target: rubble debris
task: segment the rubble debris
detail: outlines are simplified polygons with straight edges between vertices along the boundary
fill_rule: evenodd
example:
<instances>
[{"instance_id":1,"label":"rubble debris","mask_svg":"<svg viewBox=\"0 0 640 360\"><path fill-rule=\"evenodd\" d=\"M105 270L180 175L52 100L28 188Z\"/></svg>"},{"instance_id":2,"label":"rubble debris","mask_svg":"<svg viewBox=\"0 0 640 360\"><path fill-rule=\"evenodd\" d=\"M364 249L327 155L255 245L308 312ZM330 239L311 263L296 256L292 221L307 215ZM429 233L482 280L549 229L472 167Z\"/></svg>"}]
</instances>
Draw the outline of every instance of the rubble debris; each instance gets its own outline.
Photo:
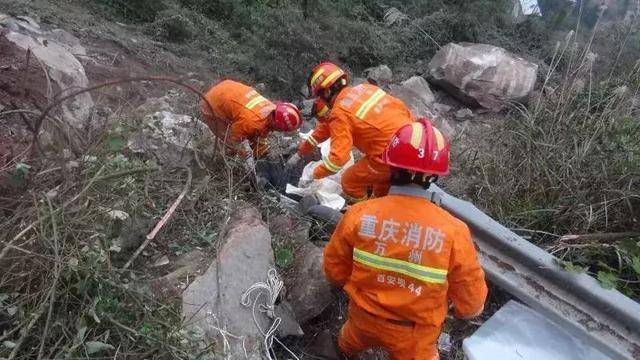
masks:
<instances>
[{"instance_id":1,"label":"rubble debris","mask_svg":"<svg viewBox=\"0 0 640 360\"><path fill-rule=\"evenodd\" d=\"M483 107L497 112L503 109L506 101L517 101L525 99L533 90L537 77L538 65L516 56L499 47L483 44L460 43L460 44L451 43L440 49L428 65L429 75L429 80L442 88L466 104L475 107Z\"/></svg>"},{"instance_id":2,"label":"rubble debris","mask_svg":"<svg viewBox=\"0 0 640 360\"><path fill-rule=\"evenodd\" d=\"M188 280L189 276L196 275L207 259L207 255L200 250L196 249L181 255L171 264L175 270L159 278L152 280L148 285L154 291L148 291L155 296L160 298L179 297L188 284Z\"/></svg>"},{"instance_id":3,"label":"rubble debris","mask_svg":"<svg viewBox=\"0 0 640 360\"><path fill-rule=\"evenodd\" d=\"M390 68L386 65L378 65L380 66L369 68L364 70L363 75L369 82L373 81L376 85L384 87L389 84L392 80L393 74Z\"/></svg>"},{"instance_id":4,"label":"rubble debris","mask_svg":"<svg viewBox=\"0 0 640 360\"><path fill-rule=\"evenodd\" d=\"M153 267L162 267L170 264L170 261L167 255L165 255L161 257L154 262Z\"/></svg>"},{"instance_id":5,"label":"rubble debris","mask_svg":"<svg viewBox=\"0 0 640 360\"><path fill-rule=\"evenodd\" d=\"M432 118L430 108L435 101L435 98L431 90L427 81L423 78L419 76L414 76L399 84L390 85L390 93L404 102L412 111L415 116Z\"/></svg>"},{"instance_id":6,"label":"rubble debris","mask_svg":"<svg viewBox=\"0 0 640 360\"><path fill-rule=\"evenodd\" d=\"M231 356L239 357L239 354L245 354L244 348L249 359L261 359L263 337L256 327L251 310L243 307L240 301L244 292L253 285L263 281L269 270L275 267L273 251L271 245L271 236L268 229L262 221L258 209L248 206L241 206L232 214L226 227L226 231L222 236L222 245L217 258L209 267L205 273L195 279L182 295L182 310L187 329L205 334L207 339L220 339L224 336L229 343ZM302 331L288 311L287 307L282 300L275 310L277 314L286 318L278 329L279 336L302 335ZM257 310L254 317L263 329L271 324L270 320ZM236 337L242 337L244 341L238 341Z\"/></svg>"},{"instance_id":7,"label":"rubble debris","mask_svg":"<svg viewBox=\"0 0 640 360\"><path fill-rule=\"evenodd\" d=\"M143 153L153 158L159 163L165 165L182 166L196 159L196 150L199 156L213 156L214 142L210 131L205 124L187 115L180 115L167 111L161 111L145 117L139 130L129 137L127 147L135 153Z\"/></svg>"},{"instance_id":8,"label":"rubble debris","mask_svg":"<svg viewBox=\"0 0 640 360\"><path fill-rule=\"evenodd\" d=\"M455 114L455 118L458 120L462 121L471 119L475 116L474 115L473 111L467 108L465 108L458 110Z\"/></svg>"},{"instance_id":9,"label":"rubble debris","mask_svg":"<svg viewBox=\"0 0 640 360\"><path fill-rule=\"evenodd\" d=\"M447 113L452 110L452 106L444 104L438 103L436 103L432 106L435 111L441 113Z\"/></svg>"}]
</instances>

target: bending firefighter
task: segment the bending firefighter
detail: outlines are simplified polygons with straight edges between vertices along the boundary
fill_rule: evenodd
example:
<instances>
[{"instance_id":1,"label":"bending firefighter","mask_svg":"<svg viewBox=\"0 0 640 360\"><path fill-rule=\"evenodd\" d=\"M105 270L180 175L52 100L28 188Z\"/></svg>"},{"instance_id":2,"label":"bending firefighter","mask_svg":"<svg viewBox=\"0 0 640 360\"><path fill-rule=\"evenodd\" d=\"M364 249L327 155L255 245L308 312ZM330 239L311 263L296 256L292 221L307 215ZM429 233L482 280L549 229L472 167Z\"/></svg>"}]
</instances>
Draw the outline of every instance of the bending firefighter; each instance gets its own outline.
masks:
<instances>
[{"instance_id":1,"label":"bending firefighter","mask_svg":"<svg viewBox=\"0 0 640 360\"><path fill-rule=\"evenodd\" d=\"M281 102L273 103L261 95L254 89L241 83L231 80L225 80L211 87L205 95L207 102L203 100L200 105L204 121L218 139L225 140L232 153L248 156L247 151L240 146L244 140L248 140L255 157L260 157L265 155L267 151L267 136L270 131L279 131L288 132L297 129L301 124L302 118L298 109L294 104Z\"/></svg>"},{"instance_id":2,"label":"bending firefighter","mask_svg":"<svg viewBox=\"0 0 640 360\"><path fill-rule=\"evenodd\" d=\"M322 63L312 70L308 83L310 94L325 103L330 109L325 121L329 131L319 129L306 141L315 146L330 137L331 141L331 150L329 155L323 158L322 164L315 168L313 175L314 179L320 179L339 172L349 160L353 145L362 152L365 156L354 165L346 170L342 176L342 186L344 194L353 202L367 200L370 189L375 197L384 196L389 190L389 167L382 162L381 156L389 141L398 128L415 120L407 106L401 101L389 95L377 86L366 84L353 87L347 86L348 76L343 70L331 63ZM301 145L299 152L290 159L287 166L293 166L305 153L305 145Z\"/></svg>"},{"instance_id":3,"label":"bending firefighter","mask_svg":"<svg viewBox=\"0 0 640 360\"><path fill-rule=\"evenodd\" d=\"M393 359L438 359L437 341L448 310L449 301L454 305L456 317L465 319L472 318L482 313L487 294L485 279L467 226L444 210L429 201L426 190L438 177L449 174L449 146L441 133L426 120L422 120L402 127L392 139L383 156L383 162L391 167L391 187L389 195L354 205L344 215L324 252L324 271L329 280L342 287L350 297L348 318L339 335L338 344L341 351L350 357L365 349L379 347L386 349Z\"/></svg>"}]
</instances>

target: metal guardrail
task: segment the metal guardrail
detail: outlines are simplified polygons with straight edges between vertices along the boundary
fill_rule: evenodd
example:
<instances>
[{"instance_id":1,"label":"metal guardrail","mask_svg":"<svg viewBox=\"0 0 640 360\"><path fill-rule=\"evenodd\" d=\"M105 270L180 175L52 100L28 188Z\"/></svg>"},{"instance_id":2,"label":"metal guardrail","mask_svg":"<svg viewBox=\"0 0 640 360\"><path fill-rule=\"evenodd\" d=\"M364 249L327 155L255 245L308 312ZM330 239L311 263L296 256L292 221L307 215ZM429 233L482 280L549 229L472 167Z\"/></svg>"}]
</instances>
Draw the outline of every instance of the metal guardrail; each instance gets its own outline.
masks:
<instances>
[{"instance_id":1,"label":"metal guardrail","mask_svg":"<svg viewBox=\"0 0 640 360\"><path fill-rule=\"evenodd\" d=\"M558 259L509 230L491 218L472 204L449 195L437 186L433 186L429 191L432 201L462 220L469 226L475 242L479 249L479 256L486 274L489 280L570 332L585 340L613 359L640 359L640 304L634 301L617 291L605 289L593 278L585 274L571 273L564 270L559 263Z\"/></svg>"},{"instance_id":2,"label":"metal guardrail","mask_svg":"<svg viewBox=\"0 0 640 360\"><path fill-rule=\"evenodd\" d=\"M432 201L462 220L469 226L473 238L479 249L479 257L489 281L506 291L577 337L584 340L611 358L635 360L640 359L640 304L634 301L617 291L605 289L593 278L585 274L571 273L563 269L558 259L514 233L494 220L469 202L461 200L446 193L435 184L428 191ZM320 206L314 206L306 210L308 215L336 224L342 216L340 212ZM289 205L294 207L297 202L289 199Z\"/></svg>"}]
</instances>

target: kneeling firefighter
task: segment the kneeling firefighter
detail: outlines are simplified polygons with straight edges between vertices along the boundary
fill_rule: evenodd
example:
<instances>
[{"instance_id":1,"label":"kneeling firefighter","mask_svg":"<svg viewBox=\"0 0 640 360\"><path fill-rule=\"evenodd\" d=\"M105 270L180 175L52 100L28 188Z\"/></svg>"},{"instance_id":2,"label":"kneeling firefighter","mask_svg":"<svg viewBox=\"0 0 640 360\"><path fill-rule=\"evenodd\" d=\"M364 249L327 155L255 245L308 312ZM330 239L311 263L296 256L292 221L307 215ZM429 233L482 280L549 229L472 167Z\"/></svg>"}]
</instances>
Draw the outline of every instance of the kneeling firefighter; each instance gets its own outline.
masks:
<instances>
[{"instance_id":1,"label":"kneeling firefighter","mask_svg":"<svg viewBox=\"0 0 640 360\"><path fill-rule=\"evenodd\" d=\"M430 201L426 190L438 177L449 175L449 146L442 134L424 118L416 122L402 126L392 138L382 157L383 163L391 168L391 188L387 196L362 202L351 207L342 218L324 252L324 272L328 279L344 289L350 298L348 317L339 334L338 345L341 352L350 357L368 348L379 347L386 349L394 360L438 359L437 342L451 301L457 317L466 319L478 316L483 310L487 294L487 285L467 225Z\"/></svg>"}]
</instances>

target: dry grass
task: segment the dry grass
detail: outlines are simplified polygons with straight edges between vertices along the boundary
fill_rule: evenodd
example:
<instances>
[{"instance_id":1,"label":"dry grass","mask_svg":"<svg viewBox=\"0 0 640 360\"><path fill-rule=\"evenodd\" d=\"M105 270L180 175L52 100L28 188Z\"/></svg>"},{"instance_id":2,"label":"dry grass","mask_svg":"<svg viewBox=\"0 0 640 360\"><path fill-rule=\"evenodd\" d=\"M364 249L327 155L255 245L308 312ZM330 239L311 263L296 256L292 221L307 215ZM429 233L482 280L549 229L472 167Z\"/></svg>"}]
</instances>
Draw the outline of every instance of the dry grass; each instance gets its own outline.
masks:
<instances>
[{"instance_id":1,"label":"dry grass","mask_svg":"<svg viewBox=\"0 0 640 360\"><path fill-rule=\"evenodd\" d=\"M488 147L478 150L481 155L467 154L465 167L472 170L470 175L479 179L472 196L479 205L488 210L502 222L521 231L535 242L551 248L573 270L585 270L599 278L605 286L617 288L632 296L640 295L640 246L637 235L630 233L639 228L640 214L640 126L633 105L640 89L640 67L636 65L617 76L598 77L593 72L593 56L590 52L590 42L583 46L577 44L574 34L570 33L563 43L558 43L544 84L543 93L531 101L529 108L514 103L508 122L496 128L491 136L496 141ZM594 234L627 232L627 236L601 241L578 242L569 245L557 242L561 236L571 234Z\"/></svg>"},{"instance_id":2,"label":"dry grass","mask_svg":"<svg viewBox=\"0 0 640 360\"><path fill-rule=\"evenodd\" d=\"M147 157L129 153L125 148L126 131L140 125L138 120L124 116L135 112L123 104L118 114L120 121L100 136L98 142L85 149L83 158L74 160L47 151L28 160L29 167L18 172L14 169L5 169L3 174L13 178L14 189L0 194L0 226L4 229L0 238L0 357L11 359L84 358L193 358L212 349L202 347L201 335L191 333L183 328L179 302L158 298L146 285L162 272L153 268L154 261L166 254L171 259L194 248L200 248L214 256L217 236L235 202L246 197L248 191L247 173L236 161L221 154L211 159L200 158L205 167L194 169L191 186L184 199L166 225L125 271L126 263L132 260L134 252L187 184L187 169L160 166Z\"/></svg>"}]
</instances>

